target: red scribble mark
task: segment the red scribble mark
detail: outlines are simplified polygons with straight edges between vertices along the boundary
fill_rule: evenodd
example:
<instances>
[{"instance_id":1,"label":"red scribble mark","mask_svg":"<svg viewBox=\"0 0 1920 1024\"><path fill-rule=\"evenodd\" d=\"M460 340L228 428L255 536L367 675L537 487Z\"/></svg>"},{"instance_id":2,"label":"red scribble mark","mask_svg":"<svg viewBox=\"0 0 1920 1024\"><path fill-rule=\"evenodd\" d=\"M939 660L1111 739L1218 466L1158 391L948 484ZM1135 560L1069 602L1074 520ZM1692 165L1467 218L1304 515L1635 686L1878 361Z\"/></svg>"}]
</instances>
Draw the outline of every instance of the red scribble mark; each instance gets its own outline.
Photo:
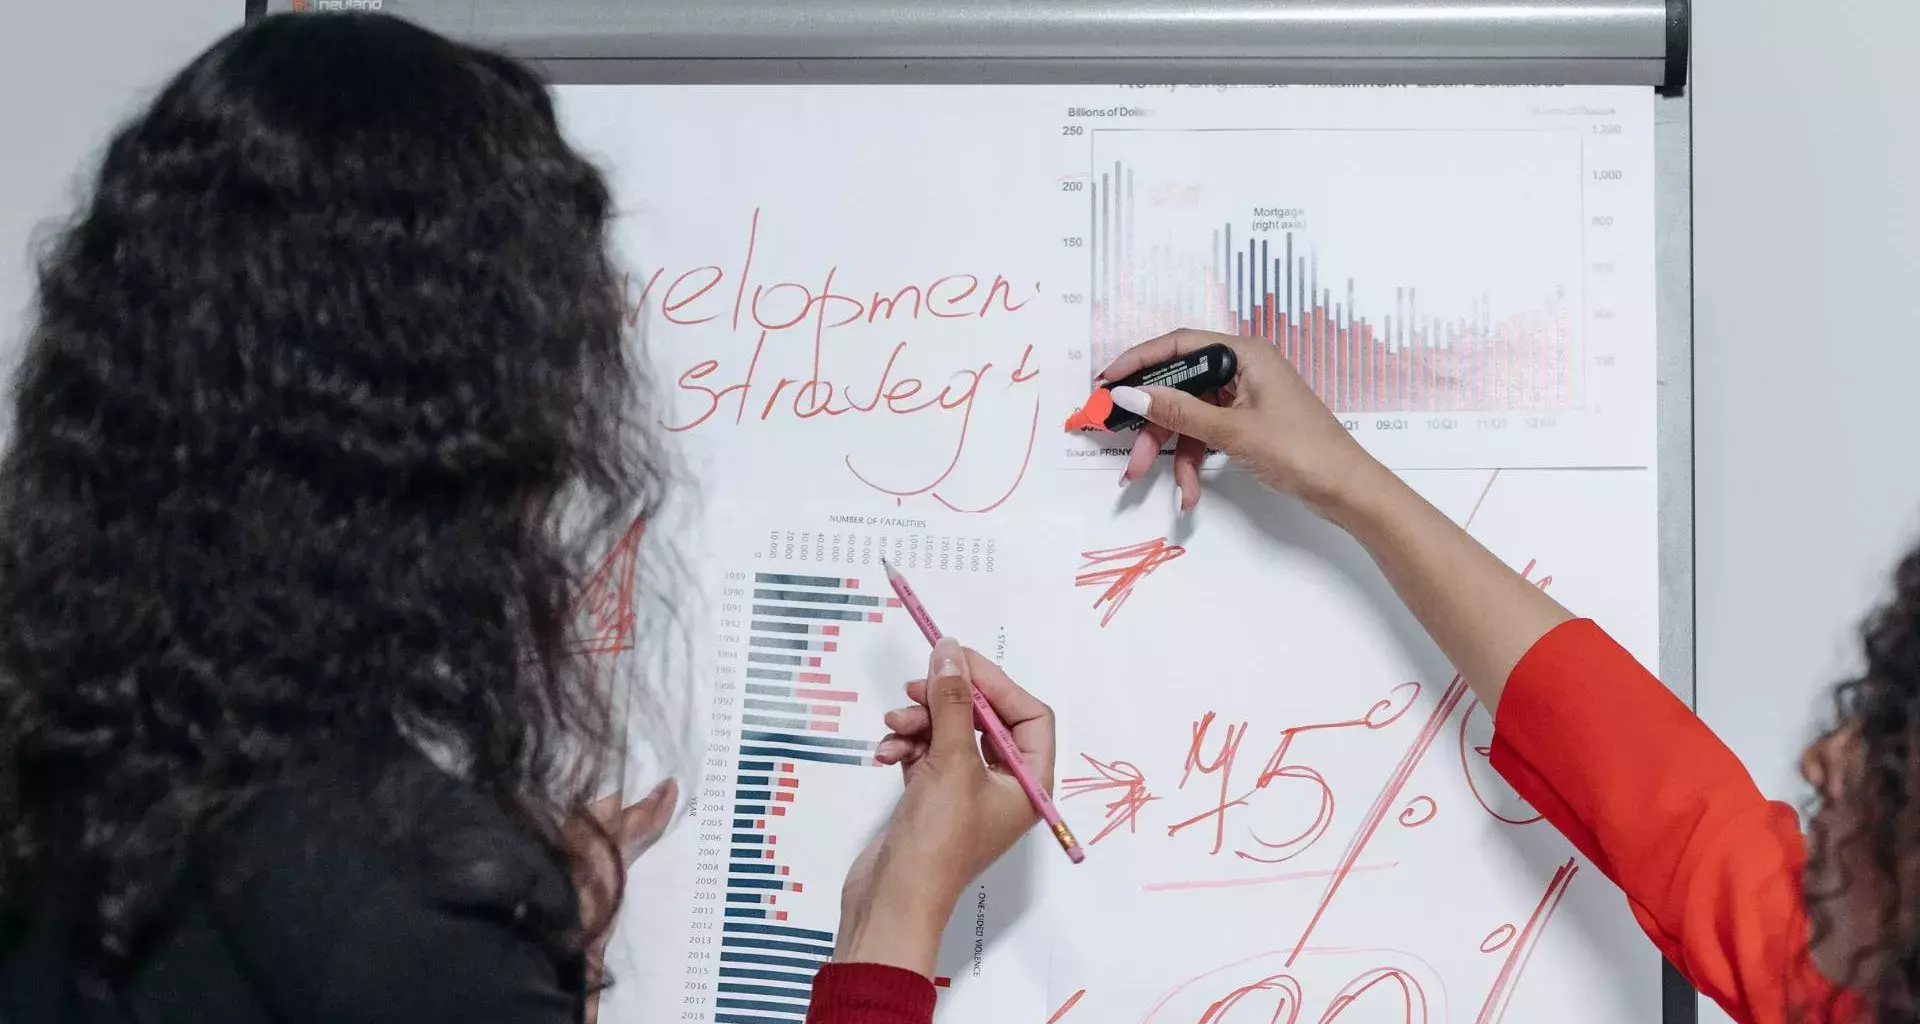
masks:
<instances>
[{"instance_id":1,"label":"red scribble mark","mask_svg":"<svg viewBox=\"0 0 1920 1024\"><path fill-rule=\"evenodd\" d=\"M1085 997L1087 990L1083 988L1078 990L1065 1000L1061 1006L1048 1018L1047 1024L1057 1024L1062 1019Z\"/></svg>"},{"instance_id":2,"label":"red scribble mark","mask_svg":"<svg viewBox=\"0 0 1920 1024\"><path fill-rule=\"evenodd\" d=\"M1279 841L1267 839L1249 827L1249 834L1262 851L1235 850L1236 858L1273 865L1297 857L1317 843L1331 825L1335 809L1334 793L1322 775L1312 767L1287 762L1294 740L1306 733L1357 728L1376 730L1392 725L1411 707L1420 690L1418 682L1402 683L1358 718L1293 727L1283 730L1280 740L1251 789L1238 798L1228 799L1232 762L1248 727L1242 722L1237 737L1231 726L1220 756L1213 764L1201 764L1199 760L1206 733L1214 717L1211 712L1195 725L1193 743L1181 782L1182 789L1194 767L1205 773L1221 772L1221 794L1218 806L1169 827L1168 836L1211 818L1215 824L1215 841L1212 853L1217 855L1223 846L1226 814L1232 807L1246 806L1248 799L1281 779L1308 783L1315 787L1318 804L1313 818L1300 832Z\"/></svg>"},{"instance_id":3,"label":"red scribble mark","mask_svg":"<svg viewBox=\"0 0 1920 1024\"><path fill-rule=\"evenodd\" d=\"M1137 831L1137 816L1146 804L1159 798L1148 791L1144 775L1134 763L1122 760L1103 762L1084 753L1080 755L1096 775L1063 779L1059 784L1062 800L1098 792L1121 791L1106 805L1107 825L1086 844L1093 846L1124 825L1131 835Z\"/></svg>"},{"instance_id":4,"label":"red scribble mark","mask_svg":"<svg viewBox=\"0 0 1920 1024\"><path fill-rule=\"evenodd\" d=\"M1397 766L1364 818L1338 864L1318 907L1308 921L1286 964L1291 966L1324 916L1344 880L1378 830L1390 808L1398 802L1399 795L1431 747L1448 718L1468 695L1469 689L1463 676L1456 674L1412 745ZM1538 562L1530 559L1520 575L1529 579ZM1554 579L1548 576L1536 582L1536 586L1545 591Z\"/></svg>"},{"instance_id":5,"label":"red scribble mark","mask_svg":"<svg viewBox=\"0 0 1920 1024\"><path fill-rule=\"evenodd\" d=\"M1368 730L1378 730L1394 724L1412 707L1423 687L1416 681L1408 681L1397 686L1384 698L1374 703L1362 718L1362 722ZM1396 706L1395 702L1404 692L1404 702Z\"/></svg>"},{"instance_id":6,"label":"red scribble mark","mask_svg":"<svg viewBox=\"0 0 1920 1024\"><path fill-rule=\"evenodd\" d=\"M1211 853L1217 855L1224 846L1225 812L1229 807L1242 804L1244 799L1228 799L1231 766L1247 730L1247 724L1243 722L1238 726L1229 725L1218 755L1209 763L1203 762L1202 753L1208 732L1216 716L1215 712L1210 711L1192 726L1192 742L1187 755L1179 785L1182 791L1196 768L1203 774L1220 773L1220 803L1215 809L1169 827L1168 835L1173 836L1183 829L1216 815L1214 844Z\"/></svg>"},{"instance_id":7,"label":"red scribble mark","mask_svg":"<svg viewBox=\"0 0 1920 1024\"><path fill-rule=\"evenodd\" d=\"M1404 827L1415 828L1430 822L1437 814L1437 803L1429 796L1422 795L1414 798L1401 812L1398 817L1398 823Z\"/></svg>"},{"instance_id":8,"label":"red scribble mark","mask_svg":"<svg viewBox=\"0 0 1920 1024\"><path fill-rule=\"evenodd\" d=\"M633 595L638 553L646 526L645 517L637 517L612 547L572 601L570 612L575 624L575 636L565 645L568 651L590 656L615 655L633 648L635 623Z\"/></svg>"},{"instance_id":9,"label":"red scribble mark","mask_svg":"<svg viewBox=\"0 0 1920 1024\"><path fill-rule=\"evenodd\" d=\"M1428 1006L1424 990L1417 980L1399 969L1384 967L1365 972L1347 985L1332 1001L1319 1019L1319 1024L1329 1024L1341 1015L1368 991L1385 982L1392 981L1398 985L1402 997L1403 1019L1407 1024L1424 1024L1428 1019Z\"/></svg>"},{"instance_id":10,"label":"red scribble mark","mask_svg":"<svg viewBox=\"0 0 1920 1024\"><path fill-rule=\"evenodd\" d=\"M1432 745L1446 721L1466 696L1468 689L1463 677L1456 675L1421 730L1369 809L1339 861L1318 906L1306 925L1287 962L1290 967L1304 948L1343 883L1393 806L1398 803L1400 793Z\"/></svg>"},{"instance_id":11,"label":"red scribble mark","mask_svg":"<svg viewBox=\"0 0 1920 1024\"><path fill-rule=\"evenodd\" d=\"M1495 468L1482 490L1464 523L1462 528L1470 530L1476 517L1500 474L1500 470Z\"/></svg>"},{"instance_id":12,"label":"red scribble mark","mask_svg":"<svg viewBox=\"0 0 1920 1024\"><path fill-rule=\"evenodd\" d=\"M1129 598L1135 586L1160 567L1184 555L1185 547L1170 544L1165 537L1125 547L1082 552L1083 563L1075 580L1075 587L1107 587L1092 605L1097 610L1103 605L1109 605L1100 623L1104 628ZM1109 568L1097 568L1115 561L1127 564Z\"/></svg>"},{"instance_id":13,"label":"red scribble mark","mask_svg":"<svg viewBox=\"0 0 1920 1024\"><path fill-rule=\"evenodd\" d=\"M1511 924L1503 924L1488 934L1482 941L1478 948L1485 953L1496 952L1505 947L1514 937L1517 933L1516 927Z\"/></svg>"},{"instance_id":14,"label":"red scribble mark","mask_svg":"<svg viewBox=\"0 0 1920 1024\"><path fill-rule=\"evenodd\" d=\"M1282 863L1305 852L1320 839L1331 825L1335 808L1335 802L1332 790L1317 770L1299 765L1286 765L1263 773L1256 788L1263 788L1276 778L1310 782L1319 790L1319 803L1313 819L1304 829L1290 837L1276 842L1263 837L1251 827L1247 830L1252 839L1264 849L1275 852L1268 857L1238 849L1235 855L1242 859L1261 863L1274 864Z\"/></svg>"},{"instance_id":15,"label":"red scribble mark","mask_svg":"<svg viewBox=\"0 0 1920 1024\"><path fill-rule=\"evenodd\" d=\"M983 506L972 508L965 508L955 505L937 491L932 494L935 499L952 511L971 514L981 514L992 511L1009 499L1021 483L1031 463L1033 450L1037 439L1040 406L1037 396L1026 447L1021 463L1012 482L1003 494ZM1014 376L1015 384L1023 381L1016 369Z\"/></svg>"},{"instance_id":16,"label":"red scribble mark","mask_svg":"<svg viewBox=\"0 0 1920 1024\"><path fill-rule=\"evenodd\" d=\"M1384 965L1364 970L1332 998L1319 1021L1326 1024L1338 1018L1368 991L1384 982L1393 981L1401 991L1405 1022L1426 1021L1428 1016L1428 998L1425 987L1408 969ZM1191 977L1164 992L1140 1019L1140 1024L1153 1024L1177 1001L1187 1004L1171 1012L1182 1021L1206 1020L1185 997L1210 979L1219 979L1266 960L1285 956L1285 950L1270 950L1242 958ZM1382 958L1404 958L1420 964L1430 974L1439 994L1442 1020L1450 1020L1449 998L1444 978L1423 958L1403 950L1348 947L1308 947L1303 952L1309 956L1351 957L1376 955ZM1271 972L1262 980L1269 982L1290 976L1280 972ZM1254 969L1273 971L1263 965ZM1216 1017L1212 1024L1224 1024Z\"/></svg>"},{"instance_id":17,"label":"red scribble mark","mask_svg":"<svg viewBox=\"0 0 1920 1024\"><path fill-rule=\"evenodd\" d=\"M1217 1024L1225 1020L1225 1014L1243 999L1255 993L1279 992L1274 1009L1268 1020L1269 1024L1291 1024L1298 1019L1302 1000L1302 993L1298 982L1288 975L1276 974L1235 989L1210 1005L1199 1019L1198 1024Z\"/></svg>"},{"instance_id":18,"label":"red scribble mark","mask_svg":"<svg viewBox=\"0 0 1920 1024\"><path fill-rule=\"evenodd\" d=\"M1306 870L1256 877L1146 883L1141 886L1144 891L1179 891L1197 889L1243 887L1330 877L1333 870ZM1378 864L1362 865L1352 868L1350 873L1356 874L1389 870L1399 867L1399 861Z\"/></svg>"},{"instance_id":19,"label":"red scribble mark","mask_svg":"<svg viewBox=\"0 0 1920 1024\"><path fill-rule=\"evenodd\" d=\"M1549 589L1554 581L1553 576L1547 575L1537 581L1533 581L1535 586L1543 592ZM1520 573L1523 579L1530 579L1533 571L1537 565L1537 559L1530 559Z\"/></svg>"},{"instance_id":20,"label":"red scribble mark","mask_svg":"<svg viewBox=\"0 0 1920 1024\"><path fill-rule=\"evenodd\" d=\"M1506 824L1517 826L1522 826L1543 820L1543 815L1536 813L1530 817L1510 817L1503 814L1489 803L1475 779L1475 772L1469 761L1469 750L1484 761L1490 757L1490 747L1469 744L1468 732L1475 712L1484 712L1484 707L1475 701L1461 718L1458 743L1460 763L1470 791L1478 803L1489 815Z\"/></svg>"},{"instance_id":21,"label":"red scribble mark","mask_svg":"<svg viewBox=\"0 0 1920 1024\"><path fill-rule=\"evenodd\" d=\"M1202 973L1176 985L1164 993L1147 1011L1140 1024L1151 1024L1159 1012L1187 990L1209 978L1260 960L1273 954L1270 951L1249 956Z\"/></svg>"},{"instance_id":22,"label":"red scribble mark","mask_svg":"<svg viewBox=\"0 0 1920 1024\"><path fill-rule=\"evenodd\" d=\"M1576 860L1569 858L1556 871L1532 914L1512 945L1475 1024L1497 1024L1502 1020L1528 962L1555 910L1565 895L1572 880L1579 870Z\"/></svg>"}]
</instances>

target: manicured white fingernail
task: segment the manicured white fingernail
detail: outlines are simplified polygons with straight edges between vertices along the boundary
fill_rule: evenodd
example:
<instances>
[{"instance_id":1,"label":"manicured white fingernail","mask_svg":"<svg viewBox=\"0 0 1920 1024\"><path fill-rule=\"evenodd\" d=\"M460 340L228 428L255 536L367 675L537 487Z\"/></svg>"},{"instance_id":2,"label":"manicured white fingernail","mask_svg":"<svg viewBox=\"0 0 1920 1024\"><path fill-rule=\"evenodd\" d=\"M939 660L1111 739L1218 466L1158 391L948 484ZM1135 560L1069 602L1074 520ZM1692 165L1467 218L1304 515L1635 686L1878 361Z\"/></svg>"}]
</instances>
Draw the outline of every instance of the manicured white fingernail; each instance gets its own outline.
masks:
<instances>
[{"instance_id":1,"label":"manicured white fingernail","mask_svg":"<svg viewBox=\"0 0 1920 1024\"><path fill-rule=\"evenodd\" d=\"M963 672L959 663L959 643L949 637L943 637L936 646L933 653L934 669L934 677L942 679L962 676Z\"/></svg>"},{"instance_id":2,"label":"manicured white fingernail","mask_svg":"<svg viewBox=\"0 0 1920 1024\"><path fill-rule=\"evenodd\" d=\"M1149 393L1137 388L1121 386L1110 389L1111 399L1115 405L1128 412L1138 416L1147 416L1151 401Z\"/></svg>"},{"instance_id":3,"label":"manicured white fingernail","mask_svg":"<svg viewBox=\"0 0 1920 1024\"><path fill-rule=\"evenodd\" d=\"M1174 507L1175 516L1182 516L1186 513L1186 509L1184 495L1180 486L1176 485L1173 490L1172 498Z\"/></svg>"}]
</instances>

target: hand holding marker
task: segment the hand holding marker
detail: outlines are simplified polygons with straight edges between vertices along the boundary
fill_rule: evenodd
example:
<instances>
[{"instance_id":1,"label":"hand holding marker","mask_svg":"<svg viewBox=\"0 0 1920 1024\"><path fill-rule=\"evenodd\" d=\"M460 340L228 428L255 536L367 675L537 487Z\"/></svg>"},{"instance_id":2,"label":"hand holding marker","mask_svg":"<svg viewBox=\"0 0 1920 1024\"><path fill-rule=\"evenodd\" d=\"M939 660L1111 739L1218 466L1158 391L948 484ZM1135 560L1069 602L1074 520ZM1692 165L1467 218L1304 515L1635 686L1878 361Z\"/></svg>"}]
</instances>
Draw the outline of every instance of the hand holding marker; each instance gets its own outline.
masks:
<instances>
[{"instance_id":1,"label":"hand holding marker","mask_svg":"<svg viewBox=\"0 0 1920 1024\"><path fill-rule=\"evenodd\" d=\"M1024 759L1014 738L987 698L977 686L971 686L971 695L976 714L989 743L1001 762L1014 777L1040 817L1044 820L1070 860L1077 865L1085 859L1085 853L1065 823L1057 808ZM880 561L890 583L910 616L931 645L937 645L943 636L910 586L883 556Z\"/></svg>"},{"instance_id":2,"label":"hand holding marker","mask_svg":"<svg viewBox=\"0 0 1920 1024\"><path fill-rule=\"evenodd\" d=\"M1217 391L1233 382L1238 371L1237 356L1227 344L1214 344L1161 363L1152 365L1116 382L1104 382L1095 389L1083 407L1069 416L1064 427L1069 431L1095 431L1114 432L1146 425L1145 417L1116 403L1113 393L1118 388L1168 387L1197 396Z\"/></svg>"},{"instance_id":3,"label":"hand holding marker","mask_svg":"<svg viewBox=\"0 0 1920 1024\"><path fill-rule=\"evenodd\" d=\"M1065 429L1109 432L1139 428L1119 482L1123 488L1146 473L1169 441L1178 438L1173 454L1174 496L1178 515L1189 511L1200 498L1200 465L1214 438L1195 437L1193 431L1179 429L1189 418L1202 415L1195 407L1206 401L1241 402L1244 382L1239 379L1248 355L1257 363L1266 352L1241 349L1235 339L1198 332L1175 332L1125 353L1096 380L1096 388L1083 407L1068 418ZM1161 388L1179 400L1147 422L1152 400L1147 388ZM1120 379L1110 382L1107 372Z\"/></svg>"}]
</instances>

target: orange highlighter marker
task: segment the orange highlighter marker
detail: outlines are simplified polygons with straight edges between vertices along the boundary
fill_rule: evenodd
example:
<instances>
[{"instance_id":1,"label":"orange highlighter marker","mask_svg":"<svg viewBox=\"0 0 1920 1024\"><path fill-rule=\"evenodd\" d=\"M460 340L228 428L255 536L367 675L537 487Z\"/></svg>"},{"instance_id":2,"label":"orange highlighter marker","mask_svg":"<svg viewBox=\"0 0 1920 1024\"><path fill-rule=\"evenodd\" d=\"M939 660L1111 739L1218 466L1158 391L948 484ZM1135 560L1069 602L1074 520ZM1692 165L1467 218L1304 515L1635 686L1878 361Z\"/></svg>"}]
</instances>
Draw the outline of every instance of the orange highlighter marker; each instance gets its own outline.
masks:
<instances>
[{"instance_id":1,"label":"orange highlighter marker","mask_svg":"<svg viewBox=\"0 0 1920 1024\"><path fill-rule=\"evenodd\" d=\"M1065 425L1067 431L1101 431L1112 432L1139 427L1145 423L1143 418L1116 407L1112 402L1111 389L1115 387L1168 387L1198 396L1216 391L1233 381L1237 373L1237 359L1231 346L1216 343L1156 365L1145 368L1122 380L1104 384L1094 390L1085 404L1068 418Z\"/></svg>"},{"instance_id":2,"label":"orange highlighter marker","mask_svg":"<svg viewBox=\"0 0 1920 1024\"><path fill-rule=\"evenodd\" d=\"M973 704L989 743L1012 774L1037 812L1046 823L1072 863L1078 864L1085 860L1085 853L1065 823L1057 808L1022 756L1008 728L976 685L971 690ZM881 563L889 581L910 616L931 645L937 644L942 635L913 590L882 555Z\"/></svg>"}]
</instances>

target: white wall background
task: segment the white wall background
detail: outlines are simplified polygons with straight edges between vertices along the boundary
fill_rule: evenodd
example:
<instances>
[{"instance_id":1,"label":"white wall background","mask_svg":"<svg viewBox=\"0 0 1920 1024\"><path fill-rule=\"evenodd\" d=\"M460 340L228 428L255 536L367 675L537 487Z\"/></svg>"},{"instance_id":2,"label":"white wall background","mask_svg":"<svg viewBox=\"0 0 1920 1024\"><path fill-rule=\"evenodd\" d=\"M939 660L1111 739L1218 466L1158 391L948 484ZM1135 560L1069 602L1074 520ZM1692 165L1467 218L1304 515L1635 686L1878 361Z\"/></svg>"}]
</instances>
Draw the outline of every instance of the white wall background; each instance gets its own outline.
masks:
<instances>
[{"instance_id":1,"label":"white wall background","mask_svg":"<svg viewBox=\"0 0 1920 1024\"><path fill-rule=\"evenodd\" d=\"M1698 707L1704 718L1738 751L1769 796L1797 801L1803 797L1794 758L1821 715L1825 689L1857 665L1855 625L1883 592L1892 563L1920 530L1920 330L1905 314L1920 291L1920 69L1910 50L1920 31L1920 7L1911 0L1694 0L1696 65L1693 75L1696 322L1696 548ZM1702 1021L1725 1021L1711 1006Z\"/></svg>"},{"instance_id":2,"label":"white wall background","mask_svg":"<svg viewBox=\"0 0 1920 1024\"><path fill-rule=\"evenodd\" d=\"M1839 4L1776 0L1695 0L1697 63L1694 75L1698 707L1704 716L1740 752L1770 795L1800 796L1794 757L1824 705L1817 698L1857 663L1854 625L1884 589L1893 560L1920 532L1920 329L1904 313L1920 291L1920 76L1909 49L1920 30L1920 6L1909 0L1851 0Z\"/></svg>"},{"instance_id":3,"label":"white wall background","mask_svg":"<svg viewBox=\"0 0 1920 1024\"><path fill-rule=\"evenodd\" d=\"M1852 627L1881 591L1893 558L1920 530L1920 334L1907 315L1920 291L1920 71L1909 51L1920 32L1920 7L1911 0L1696 0L1694 85L1698 680L1700 712L1737 749L1770 795L1798 800L1794 756L1821 711L1820 693L1855 664ZM0 337L10 353L31 293L29 241L36 229L71 209L75 188L108 132L171 71L242 19L242 0L9 2L0 24Z\"/></svg>"},{"instance_id":4,"label":"white wall background","mask_svg":"<svg viewBox=\"0 0 1920 1024\"><path fill-rule=\"evenodd\" d=\"M32 291L30 243L38 228L71 212L77 190L110 131L171 74L198 52L243 21L244 0L7 0L0 4L0 202L0 354L0 367L9 370Z\"/></svg>"}]
</instances>

